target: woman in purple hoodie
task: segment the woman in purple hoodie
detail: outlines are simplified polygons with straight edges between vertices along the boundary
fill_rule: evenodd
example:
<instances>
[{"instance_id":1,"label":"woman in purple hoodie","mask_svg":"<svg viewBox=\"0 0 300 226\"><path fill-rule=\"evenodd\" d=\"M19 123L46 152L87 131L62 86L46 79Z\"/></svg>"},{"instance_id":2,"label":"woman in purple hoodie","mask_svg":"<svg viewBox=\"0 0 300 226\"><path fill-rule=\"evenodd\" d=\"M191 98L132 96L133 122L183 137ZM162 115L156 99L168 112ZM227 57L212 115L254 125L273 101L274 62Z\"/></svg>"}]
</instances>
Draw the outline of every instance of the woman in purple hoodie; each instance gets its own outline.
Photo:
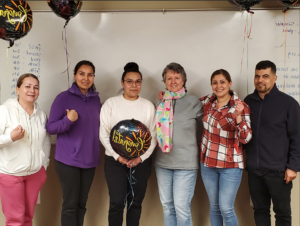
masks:
<instances>
[{"instance_id":1,"label":"woman in purple hoodie","mask_svg":"<svg viewBox=\"0 0 300 226\"><path fill-rule=\"evenodd\" d=\"M100 147L99 138L99 128L100 124L99 119L101 105L99 97L94 85L95 69L94 65L88 61L80 61L76 66L74 70L74 82L68 90L61 93L56 97L52 105L49 118L47 125L47 131L51 134L57 134L57 139L55 155L55 165L57 174L59 178L63 194L63 200L61 218L61 226L70 226L72 225L82 226L86 209L86 204L89 192L93 179L95 171L95 167L99 164Z\"/></svg>"}]
</instances>

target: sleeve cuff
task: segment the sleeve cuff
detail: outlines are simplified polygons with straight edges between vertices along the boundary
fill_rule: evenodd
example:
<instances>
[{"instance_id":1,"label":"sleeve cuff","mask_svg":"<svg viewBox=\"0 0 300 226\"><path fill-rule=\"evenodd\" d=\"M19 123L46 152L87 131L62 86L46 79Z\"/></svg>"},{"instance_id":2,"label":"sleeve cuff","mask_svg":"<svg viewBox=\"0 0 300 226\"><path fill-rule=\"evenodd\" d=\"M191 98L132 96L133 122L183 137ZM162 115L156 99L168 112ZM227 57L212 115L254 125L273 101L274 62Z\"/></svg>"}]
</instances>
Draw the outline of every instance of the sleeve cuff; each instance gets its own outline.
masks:
<instances>
[{"instance_id":1,"label":"sleeve cuff","mask_svg":"<svg viewBox=\"0 0 300 226\"><path fill-rule=\"evenodd\" d=\"M149 156L142 155L141 157L140 155L140 157L143 163L144 161L145 160L146 160Z\"/></svg>"},{"instance_id":2,"label":"sleeve cuff","mask_svg":"<svg viewBox=\"0 0 300 226\"><path fill-rule=\"evenodd\" d=\"M13 143L13 141L10 135L11 134L5 134L4 137L4 142L2 143L8 144Z\"/></svg>"},{"instance_id":3,"label":"sleeve cuff","mask_svg":"<svg viewBox=\"0 0 300 226\"><path fill-rule=\"evenodd\" d=\"M120 155L116 153L113 153L113 157L115 160L116 162L117 160Z\"/></svg>"},{"instance_id":4,"label":"sleeve cuff","mask_svg":"<svg viewBox=\"0 0 300 226\"><path fill-rule=\"evenodd\" d=\"M243 128L246 124L246 128L247 126L246 122L242 119L242 121L238 124L236 124L237 128L241 131L245 130Z\"/></svg>"},{"instance_id":5,"label":"sleeve cuff","mask_svg":"<svg viewBox=\"0 0 300 226\"><path fill-rule=\"evenodd\" d=\"M69 126L70 126L74 123L68 119L67 114L63 119L64 122Z\"/></svg>"}]
</instances>

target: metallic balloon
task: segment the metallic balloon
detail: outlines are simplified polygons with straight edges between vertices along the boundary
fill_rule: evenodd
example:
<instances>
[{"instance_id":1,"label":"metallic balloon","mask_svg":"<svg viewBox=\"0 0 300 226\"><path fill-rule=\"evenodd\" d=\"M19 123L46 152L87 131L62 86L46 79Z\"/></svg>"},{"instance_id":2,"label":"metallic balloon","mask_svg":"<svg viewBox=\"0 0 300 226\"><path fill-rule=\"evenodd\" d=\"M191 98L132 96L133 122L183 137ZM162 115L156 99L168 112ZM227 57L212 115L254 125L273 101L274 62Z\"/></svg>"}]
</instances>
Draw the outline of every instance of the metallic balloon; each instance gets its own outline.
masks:
<instances>
[{"instance_id":1,"label":"metallic balloon","mask_svg":"<svg viewBox=\"0 0 300 226\"><path fill-rule=\"evenodd\" d=\"M66 21L65 26L67 25L70 19L74 17L80 12L83 2L81 1L71 1L61 0L57 0L55 1L47 1L47 2L49 6L57 16L58 16L65 19Z\"/></svg>"},{"instance_id":2,"label":"metallic balloon","mask_svg":"<svg viewBox=\"0 0 300 226\"><path fill-rule=\"evenodd\" d=\"M19 39L27 35L30 30L31 30L33 21L32 13L31 9L29 5L26 1L0 1L0 38L10 42L10 47L14 46L14 41Z\"/></svg>"},{"instance_id":3,"label":"metallic balloon","mask_svg":"<svg viewBox=\"0 0 300 226\"><path fill-rule=\"evenodd\" d=\"M113 150L121 156L127 159L131 159L143 155L147 151L151 144L151 134L148 128L141 122L134 119L129 120L125 120L121 121L114 126L111 131L110 136L110 142Z\"/></svg>"},{"instance_id":4,"label":"metallic balloon","mask_svg":"<svg viewBox=\"0 0 300 226\"><path fill-rule=\"evenodd\" d=\"M291 0L287 1L278 1L280 4L288 8L285 10L285 11L292 7L298 7L300 5L300 1L299 0L293 1L294 0Z\"/></svg>"},{"instance_id":5,"label":"metallic balloon","mask_svg":"<svg viewBox=\"0 0 300 226\"><path fill-rule=\"evenodd\" d=\"M250 11L250 7L252 7L256 5L261 3L263 1L261 0L229 0L230 3L240 8L240 10L247 10L248 12Z\"/></svg>"}]
</instances>

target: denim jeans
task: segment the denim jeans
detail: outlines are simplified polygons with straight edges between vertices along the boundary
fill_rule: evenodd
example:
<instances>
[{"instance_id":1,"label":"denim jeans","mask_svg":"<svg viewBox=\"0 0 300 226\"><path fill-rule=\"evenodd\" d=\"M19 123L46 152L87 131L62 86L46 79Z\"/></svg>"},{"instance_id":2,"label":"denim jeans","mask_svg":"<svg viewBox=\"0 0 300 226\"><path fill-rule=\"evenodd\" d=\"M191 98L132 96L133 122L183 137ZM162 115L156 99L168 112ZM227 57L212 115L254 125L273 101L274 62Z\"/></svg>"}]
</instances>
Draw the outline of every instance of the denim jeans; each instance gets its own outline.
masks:
<instances>
[{"instance_id":1,"label":"denim jeans","mask_svg":"<svg viewBox=\"0 0 300 226\"><path fill-rule=\"evenodd\" d=\"M210 206L210 220L212 226L223 226L223 221L225 226L238 226L238 221L234 209L234 205L235 199L238 189L240 185L243 170L238 168L212 168L206 167L201 163L201 174L204 185L209 198Z\"/></svg>"},{"instance_id":2,"label":"denim jeans","mask_svg":"<svg viewBox=\"0 0 300 226\"><path fill-rule=\"evenodd\" d=\"M191 201L194 194L198 170L179 170L167 169L155 166L160 198L162 204L164 216L164 222L165 226L192 226L191 207Z\"/></svg>"}]
</instances>

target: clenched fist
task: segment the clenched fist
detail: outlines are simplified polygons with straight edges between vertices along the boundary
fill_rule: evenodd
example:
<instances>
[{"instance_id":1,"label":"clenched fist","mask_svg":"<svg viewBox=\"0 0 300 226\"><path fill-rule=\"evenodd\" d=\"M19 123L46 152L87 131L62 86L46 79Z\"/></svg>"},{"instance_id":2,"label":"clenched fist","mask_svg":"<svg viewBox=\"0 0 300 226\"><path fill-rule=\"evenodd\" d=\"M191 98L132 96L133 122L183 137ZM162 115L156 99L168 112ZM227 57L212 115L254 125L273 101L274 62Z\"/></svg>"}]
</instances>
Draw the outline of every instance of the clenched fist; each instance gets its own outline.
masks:
<instances>
[{"instance_id":1,"label":"clenched fist","mask_svg":"<svg viewBox=\"0 0 300 226\"><path fill-rule=\"evenodd\" d=\"M67 116L70 121L74 122L78 119L78 115L76 111L75 110L71 110L67 109L66 112L67 110Z\"/></svg>"},{"instance_id":2,"label":"clenched fist","mask_svg":"<svg viewBox=\"0 0 300 226\"><path fill-rule=\"evenodd\" d=\"M18 127L17 127L13 130L12 131L10 134L12 141L16 141L22 139L24 137L25 131L20 124Z\"/></svg>"},{"instance_id":3,"label":"clenched fist","mask_svg":"<svg viewBox=\"0 0 300 226\"><path fill-rule=\"evenodd\" d=\"M236 117L236 121L238 125L242 120L241 114L244 109L244 106L242 102L241 101L237 101L236 112L235 110Z\"/></svg>"}]
</instances>

